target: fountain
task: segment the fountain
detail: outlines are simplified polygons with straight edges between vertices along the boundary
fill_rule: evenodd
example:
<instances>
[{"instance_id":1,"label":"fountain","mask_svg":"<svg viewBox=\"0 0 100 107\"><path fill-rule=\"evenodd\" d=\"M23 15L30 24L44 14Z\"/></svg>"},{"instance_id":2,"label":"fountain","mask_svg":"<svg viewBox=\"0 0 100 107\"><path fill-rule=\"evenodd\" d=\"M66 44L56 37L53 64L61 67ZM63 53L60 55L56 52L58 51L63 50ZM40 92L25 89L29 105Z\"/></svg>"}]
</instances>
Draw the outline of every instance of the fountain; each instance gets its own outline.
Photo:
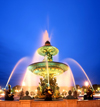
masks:
<instances>
[{"instance_id":1,"label":"fountain","mask_svg":"<svg viewBox=\"0 0 100 107\"><path fill-rule=\"evenodd\" d=\"M55 101L50 101L44 102L44 100L42 100L46 97L45 93L45 89L48 87L50 87L53 91L53 95L51 96L55 99L56 98L60 98L60 91L59 91L61 87L59 84L58 80L61 81L61 79L59 79L59 76L62 76L62 80L65 84L68 80L69 83L71 83L71 77L74 84L75 89L76 87L75 80L72 72L70 64L65 62L66 63L57 62L53 61L53 56L57 55L59 51L56 47L52 46L49 41L46 41L44 46L38 48L37 53L42 56L43 60L38 62L35 62L31 64L27 67L27 71L26 72L23 80L23 84L22 88L25 88L25 82L24 83L26 76L30 80L29 83L31 83L35 84L37 87L37 96L36 94L35 98L44 98L40 101L39 99L37 103L36 100L27 100L22 101L22 100L17 101L13 101L9 103L8 101L0 101L0 107L6 107L11 106L22 107L26 106L28 107L32 106L37 106L45 107L43 106L50 107L77 107L81 106L83 107L85 105L87 107L94 105L95 107L99 105L100 105L100 101L98 100L93 101L93 99L90 104L90 101L78 101L77 99L71 100L64 99L60 101L59 99ZM88 77L84 70L80 65L79 63L72 59L66 59L68 60L75 63L83 72L87 79L89 83L88 84L92 86L91 82ZM24 60L24 58L20 60L19 60L12 71L12 72L7 82L6 87L9 82L16 68L19 64L20 63ZM28 77L28 74L32 75L33 73L36 77L34 77L34 82L32 81L30 77ZM38 86L36 84L37 81L37 76L40 80ZM71 76L69 76L66 81L66 75L68 74ZM71 91L69 91L70 93L68 94L71 94ZM28 84L30 86L32 85ZM34 91L33 88L32 90ZM27 88L27 84L26 86ZM28 88L27 89L28 91Z\"/></svg>"},{"instance_id":2,"label":"fountain","mask_svg":"<svg viewBox=\"0 0 100 107\"><path fill-rule=\"evenodd\" d=\"M45 96L45 91L46 87L50 86L50 87L53 91L53 96L51 97L57 98L61 97L60 94L61 93L63 93L63 91L67 91L71 89L72 89L70 85L71 85L71 82L73 82L74 88L76 91L76 86L74 77L69 63L68 64L68 60L72 62L72 61L79 66L81 70L82 70L88 81L92 88L92 86L91 81L89 79L87 75L83 69L79 64L79 63L74 60L75 59L67 58L67 64L64 60L64 63L57 62L53 61L53 56L57 56L57 55L59 52L59 50L55 47L50 44L50 43L48 40L50 39L46 40L45 45L37 49L36 54L36 56L38 52L38 56L42 58L42 59L41 63L39 59L37 62L36 58L38 58L37 56L31 65L28 66L22 83L22 87L24 90L25 91L27 90L31 92L31 91L35 91L35 95L37 92L36 98L44 98ZM21 58L15 66L7 82L6 86L6 88L10 80L12 75L16 68L19 64L21 62L26 58ZM34 82L32 79L33 76L34 80ZM64 86L61 85L64 84ZM28 79L25 78L27 77ZM34 85L33 87L32 84ZM37 87L37 91L36 89ZM33 81L33 83L32 82Z\"/></svg>"},{"instance_id":3,"label":"fountain","mask_svg":"<svg viewBox=\"0 0 100 107\"><path fill-rule=\"evenodd\" d=\"M56 98L60 97L59 93L58 89L59 91L59 87L57 83L56 84L57 79L56 81L56 76L57 76L63 73L69 69L67 68L69 68L67 64L62 63L58 62L54 62L53 60L53 56L57 54L59 51L56 47L52 46L49 41L46 41L44 46L41 47L37 50L38 54L42 55L43 57L44 55L44 58L42 62L40 62L34 63L28 66L29 71L30 71L35 74L42 77L41 79L40 77L40 81L38 89L37 87L38 92L37 97L39 98L43 98L45 97L44 93L45 95L44 91L48 85L49 87L50 85L50 87L53 91L54 94L52 95Z\"/></svg>"}]
</instances>

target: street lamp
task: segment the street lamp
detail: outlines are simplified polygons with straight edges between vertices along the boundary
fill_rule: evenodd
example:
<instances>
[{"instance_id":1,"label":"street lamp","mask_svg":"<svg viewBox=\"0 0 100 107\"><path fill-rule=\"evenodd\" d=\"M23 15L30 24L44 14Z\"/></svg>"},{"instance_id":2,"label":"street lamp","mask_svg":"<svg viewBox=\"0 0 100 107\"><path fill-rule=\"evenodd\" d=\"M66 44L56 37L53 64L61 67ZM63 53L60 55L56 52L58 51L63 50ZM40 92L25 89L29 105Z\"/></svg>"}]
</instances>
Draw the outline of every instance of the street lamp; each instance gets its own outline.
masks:
<instances>
[{"instance_id":1,"label":"street lamp","mask_svg":"<svg viewBox=\"0 0 100 107\"><path fill-rule=\"evenodd\" d=\"M86 80L85 85L87 88L89 84Z\"/></svg>"},{"instance_id":2,"label":"street lamp","mask_svg":"<svg viewBox=\"0 0 100 107\"><path fill-rule=\"evenodd\" d=\"M86 92L87 91L89 83L86 81L85 84L86 88Z\"/></svg>"}]
</instances>

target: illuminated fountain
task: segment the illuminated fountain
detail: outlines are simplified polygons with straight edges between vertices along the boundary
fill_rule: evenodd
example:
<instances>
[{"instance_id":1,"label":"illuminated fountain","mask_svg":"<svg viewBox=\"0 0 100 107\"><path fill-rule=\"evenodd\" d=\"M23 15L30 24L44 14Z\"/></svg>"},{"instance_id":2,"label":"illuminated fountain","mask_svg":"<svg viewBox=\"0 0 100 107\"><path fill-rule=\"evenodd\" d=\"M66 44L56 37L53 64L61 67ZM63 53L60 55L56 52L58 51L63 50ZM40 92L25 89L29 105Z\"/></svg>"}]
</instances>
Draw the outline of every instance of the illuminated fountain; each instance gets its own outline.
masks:
<instances>
[{"instance_id":1,"label":"illuminated fountain","mask_svg":"<svg viewBox=\"0 0 100 107\"><path fill-rule=\"evenodd\" d=\"M52 90L53 88L53 92L56 93L56 97L57 95L56 91L57 92L60 92L56 90L59 90L59 87L57 83L56 84L57 79L56 81L56 76L57 76L63 73L69 69L67 68L69 68L67 64L62 63L58 62L54 62L53 60L53 56L57 54L58 54L59 51L56 47L52 46L51 45L49 41L46 41L44 46L41 47L37 50L38 54L42 55L43 57L44 55L44 58L42 62L40 62L34 63L28 66L28 69L33 73L42 77L41 79L40 77L40 80L39 87L37 88L40 93L38 97L40 98L44 97L40 95L44 95L44 91L47 86L49 85L51 88Z\"/></svg>"},{"instance_id":2,"label":"illuminated fountain","mask_svg":"<svg viewBox=\"0 0 100 107\"><path fill-rule=\"evenodd\" d=\"M46 41L45 43L45 45L37 49L36 54L34 61L32 61L32 64L27 67L25 75L23 79L23 83L21 80L23 90L25 91L27 90L31 92L32 91L36 93L37 91L39 96L37 97L43 98L45 88L49 85L52 89L57 98L57 94L64 92L62 91L67 91L71 89L73 89L69 87L74 86L75 90L76 88L76 86L74 77L72 71L73 71L71 66L70 65L68 61L75 63L83 72L88 81L92 88L92 86L91 81L89 79L86 73L82 67L81 68L80 64L73 59L71 58L67 58L67 60L63 62L65 63L56 62L53 60L57 55L59 52L59 50L55 47L50 44L50 39L49 39L47 31L46 31L44 35L44 38L46 37L46 39L45 41L45 38L43 42ZM6 86L6 88L9 82L12 77L12 75L19 64L27 58L23 58L18 61L18 62L15 66L11 73L11 74L7 82ZM41 63L39 58L39 57L41 57ZM37 54L38 52L38 56ZM73 82L73 85L72 84Z\"/></svg>"}]
</instances>

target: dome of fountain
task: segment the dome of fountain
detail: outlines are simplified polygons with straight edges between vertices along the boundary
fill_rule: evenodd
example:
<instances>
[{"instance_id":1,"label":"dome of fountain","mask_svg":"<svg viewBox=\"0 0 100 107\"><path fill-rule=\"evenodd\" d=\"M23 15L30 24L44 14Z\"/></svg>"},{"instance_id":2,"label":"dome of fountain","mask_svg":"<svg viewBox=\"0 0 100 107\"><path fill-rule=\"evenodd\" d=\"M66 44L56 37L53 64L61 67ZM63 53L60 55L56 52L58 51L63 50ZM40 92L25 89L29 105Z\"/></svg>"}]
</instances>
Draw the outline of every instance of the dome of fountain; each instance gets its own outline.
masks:
<instances>
[{"instance_id":1,"label":"dome of fountain","mask_svg":"<svg viewBox=\"0 0 100 107\"><path fill-rule=\"evenodd\" d=\"M48 41L46 41L45 44L45 46L51 46L50 42Z\"/></svg>"}]
</instances>

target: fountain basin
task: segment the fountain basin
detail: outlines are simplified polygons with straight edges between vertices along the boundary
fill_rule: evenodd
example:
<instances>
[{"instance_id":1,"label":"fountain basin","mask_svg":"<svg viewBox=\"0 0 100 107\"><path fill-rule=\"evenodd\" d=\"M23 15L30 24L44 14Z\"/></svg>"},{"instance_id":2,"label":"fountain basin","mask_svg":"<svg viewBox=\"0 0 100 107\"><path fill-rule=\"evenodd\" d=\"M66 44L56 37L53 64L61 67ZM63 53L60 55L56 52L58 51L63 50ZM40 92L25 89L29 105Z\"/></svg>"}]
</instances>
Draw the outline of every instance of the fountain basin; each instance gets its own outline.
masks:
<instances>
[{"instance_id":1,"label":"fountain basin","mask_svg":"<svg viewBox=\"0 0 100 107\"><path fill-rule=\"evenodd\" d=\"M63 63L51 61L48 61L48 65L49 75L56 76L63 73L63 72L67 71L69 67L67 67L69 66ZM28 66L28 69L33 73L40 76L45 76L47 73L46 62L44 61L42 62L40 62L34 63Z\"/></svg>"}]
</instances>

